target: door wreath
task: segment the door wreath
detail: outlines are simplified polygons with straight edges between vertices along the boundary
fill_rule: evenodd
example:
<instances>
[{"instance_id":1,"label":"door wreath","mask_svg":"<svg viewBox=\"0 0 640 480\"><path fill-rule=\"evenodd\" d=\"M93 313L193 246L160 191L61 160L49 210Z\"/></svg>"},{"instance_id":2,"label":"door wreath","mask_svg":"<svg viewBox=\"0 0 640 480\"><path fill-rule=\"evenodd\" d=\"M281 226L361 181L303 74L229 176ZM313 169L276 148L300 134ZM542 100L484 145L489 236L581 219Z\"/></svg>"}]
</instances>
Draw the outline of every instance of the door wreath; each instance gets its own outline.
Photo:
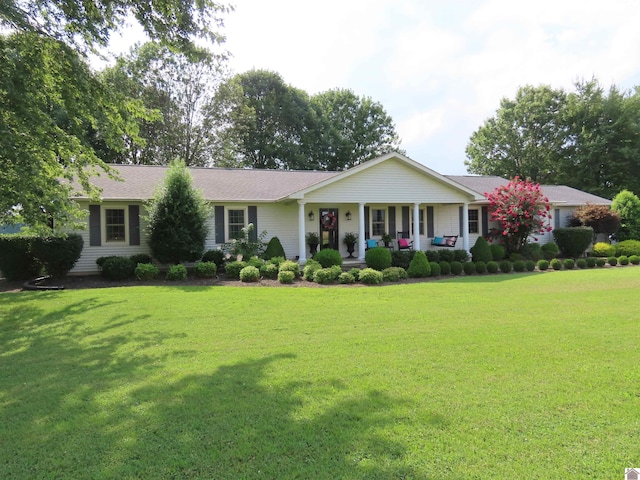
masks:
<instances>
[{"instance_id":1,"label":"door wreath","mask_svg":"<svg viewBox=\"0 0 640 480\"><path fill-rule=\"evenodd\" d=\"M327 230L334 230L336 226L336 217L333 213L329 212L322 216L322 224L324 229Z\"/></svg>"}]
</instances>

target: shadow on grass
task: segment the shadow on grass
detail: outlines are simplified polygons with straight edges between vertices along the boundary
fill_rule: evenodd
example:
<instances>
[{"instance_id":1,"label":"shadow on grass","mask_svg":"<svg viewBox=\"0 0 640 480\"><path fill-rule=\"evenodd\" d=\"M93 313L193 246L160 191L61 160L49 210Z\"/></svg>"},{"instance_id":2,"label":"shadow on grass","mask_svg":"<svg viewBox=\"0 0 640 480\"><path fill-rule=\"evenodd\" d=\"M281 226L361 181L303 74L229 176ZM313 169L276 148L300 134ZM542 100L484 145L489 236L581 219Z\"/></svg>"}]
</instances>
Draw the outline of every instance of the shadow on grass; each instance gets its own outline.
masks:
<instances>
[{"instance_id":1,"label":"shadow on grass","mask_svg":"<svg viewBox=\"0 0 640 480\"><path fill-rule=\"evenodd\" d=\"M75 319L99 315L103 305L97 297L44 313L30 303L17 301L9 308L10 318L0 324L0 478L211 478L219 479L254 478L416 478L415 472L404 463L405 446L380 433L399 421L393 413L400 400L374 390L347 395L338 381L328 378L324 389L309 382L272 383L269 373L276 363L297 361L294 355L282 354L220 367L210 374L171 377L162 370L169 355L194 356L193 352L177 352L169 347L148 349L156 354L145 353L145 346L168 344L172 337L155 331L128 335L132 329L121 328L137 318L116 316L93 327L90 322ZM307 410L310 399L319 404Z\"/></svg>"}]
</instances>

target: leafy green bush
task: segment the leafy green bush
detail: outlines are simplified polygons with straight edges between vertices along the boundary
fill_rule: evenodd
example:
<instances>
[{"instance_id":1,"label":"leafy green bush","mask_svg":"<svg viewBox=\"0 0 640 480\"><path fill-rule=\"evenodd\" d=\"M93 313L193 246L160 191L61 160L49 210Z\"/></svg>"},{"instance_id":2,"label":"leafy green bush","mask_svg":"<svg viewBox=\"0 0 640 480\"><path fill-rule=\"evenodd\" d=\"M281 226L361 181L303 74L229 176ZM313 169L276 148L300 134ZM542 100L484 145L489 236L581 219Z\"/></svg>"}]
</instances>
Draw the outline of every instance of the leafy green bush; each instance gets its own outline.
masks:
<instances>
[{"instance_id":1,"label":"leafy green bush","mask_svg":"<svg viewBox=\"0 0 640 480\"><path fill-rule=\"evenodd\" d=\"M618 264L625 266L629 264L629 257L625 256L626 255L622 255L617 258Z\"/></svg>"},{"instance_id":2,"label":"leafy green bush","mask_svg":"<svg viewBox=\"0 0 640 480\"><path fill-rule=\"evenodd\" d=\"M512 264L508 259L507 261L506 259L499 262L499 268L501 272L506 273L510 273L512 270Z\"/></svg>"},{"instance_id":3,"label":"leafy green bush","mask_svg":"<svg viewBox=\"0 0 640 480\"><path fill-rule=\"evenodd\" d=\"M37 260L33 254L32 249L32 243L35 237L19 235L0 235L0 270L7 280L26 280L35 277L40 273L42 266Z\"/></svg>"},{"instance_id":4,"label":"leafy green bush","mask_svg":"<svg viewBox=\"0 0 640 480\"><path fill-rule=\"evenodd\" d=\"M280 264L286 261L286 258L284 257L272 257L268 262L275 265L279 267Z\"/></svg>"},{"instance_id":5,"label":"leafy green bush","mask_svg":"<svg viewBox=\"0 0 640 480\"><path fill-rule=\"evenodd\" d=\"M252 265L248 265L241 270L239 274L240 281L247 283L252 282L257 282L260 277L260 272L258 268Z\"/></svg>"},{"instance_id":6,"label":"leafy green bush","mask_svg":"<svg viewBox=\"0 0 640 480\"><path fill-rule=\"evenodd\" d=\"M225 262L225 253L221 250L217 249L215 250L209 250L205 252L202 258L202 262L213 262L218 266L222 266Z\"/></svg>"},{"instance_id":7,"label":"leafy green bush","mask_svg":"<svg viewBox=\"0 0 640 480\"><path fill-rule=\"evenodd\" d=\"M564 260L563 265L566 270L570 270L574 268L575 266L575 262L573 259L569 258L568 258Z\"/></svg>"},{"instance_id":8,"label":"leafy green bush","mask_svg":"<svg viewBox=\"0 0 640 480\"><path fill-rule=\"evenodd\" d=\"M391 254L387 248L383 247L376 247L368 249L365 253L365 260L367 267L372 268L376 270L382 271L387 268L391 267L392 262L392 258Z\"/></svg>"},{"instance_id":9,"label":"leafy green bush","mask_svg":"<svg viewBox=\"0 0 640 480\"><path fill-rule=\"evenodd\" d=\"M445 261L450 263L455 260L455 256L453 251L451 250L444 249L440 249L438 250L437 251L438 257L440 262Z\"/></svg>"},{"instance_id":10,"label":"leafy green bush","mask_svg":"<svg viewBox=\"0 0 640 480\"><path fill-rule=\"evenodd\" d=\"M542 248L539 243L528 243L523 246L521 252L524 260L531 260L535 262L543 258Z\"/></svg>"},{"instance_id":11,"label":"leafy green bush","mask_svg":"<svg viewBox=\"0 0 640 480\"><path fill-rule=\"evenodd\" d=\"M524 272L526 268L526 265L524 261L522 260L515 260L517 261L513 262L513 270L516 272Z\"/></svg>"},{"instance_id":12,"label":"leafy green bush","mask_svg":"<svg viewBox=\"0 0 640 480\"><path fill-rule=\"evenodd\" d=\"M102 265L102 275L109 280L122 280L127 279L133 276L136 267L129 257L119 256L110 256L105 259Z\"/></svg>"},{"instance_id":13,"label":"leafy green bush","mask_svg":"<svg viewBox=\"0 0 640 480\"><path fill-rule=\"evenodd\" d=\"M441 275L450 275L451 273L451 267L449 262L445 261L440 261L439 264L441 272Z\"/></svg>"},{"instance_id":14,"label":"leafy green bush","mask_svg":"<svg viewBox=\"0 0 640 480\"><path fill-rule=\"evenodd\" d=\"M391 266L395 267L399 267L403 268L407 270L409 266L415 252L411 251L401 250L403 251L395 251L391 252ZM429 252L426 253L429 259Z\"/></svg>"},{"instance_id":15,"label":"leafy green bush","mask_svg":"<svg viewBox=\"0 0 640 480\"><path fill-rule=\"evenodd\" d=\"M212 278L216 276L217 272L217 266L215 263L211 262L200 261L195 264L194 268L194 272L197 277L202 278Z\"/></svg>"},{"instance_id":16,"label":"leafy green bush","mask_svg":"<svg viewBox=\"0 0 640 480\"><path fill-rule=\"evenodd\" d=\"M356 281L359 279L359 274L361 270L358 268L356 267L349 269L348 273L352 275Z\"/></svg>"},{"instance_id":17,"label":"leafy green bush","mask_svg":"<svg viewBox=\"0 0 640 480\"><path fill-rule=\"evenodd\" d=\"M236 261L228 262L225 266L225 271L228 279L239 280L240 278L240 271L249 265L243 261L234 260Z\"/></svg>"},{"instance_id":18,"label":"leafy green bush","mask_svg":"<svg viewBox=\"0 0 640 480\"><path fill-rule=\"evenodd\" d=\"M243 259L247 264L248 266L252 266L258 269L259 270L265 263L265 262L262 258L255 256L251 257L247 258L249 259Z\"/></svg>"},{"instance_id":19,"label":"leafy green bush","mask_svg":"<svg viewBox=\"0 0 640 480\"><path fill-rule=\"evenodd\" d=\"M599 267L604 267L607 262L607 260L603 258L597 258L596 261L596 266Z\"/></svg>"},{"instance_id":20,"label":"leafy green bush","mask_svg":"<svg viewBox=\"0 0 640 480\"><path fill-rule=\"evenodd\" d=\"M494 244L490 245L492 256L493 261L498 262L502 261L506 256L506 250L504 246L500 244Z\"/></svg>"},{"instance_id":21,"label":"leafy green bush","mask_svg":"<svg viewBox=\"0 0 640 480\"><path fill-rule=\"evenodd\" d=\"M626 240L621 242L620 242L615 245L615 256L619 256L623 255L627 256L636 255L640 255L640 240Z\"/></svg>"},{"instance_id":22,"label":"leafy green bush","mask_svg":"<svg viewBox=\"0 0 640 480\"><path fill-rule=\"evenodd\" d=\"M310 258L305 264L303 268L303 273L302 275L305 280L309 281L313 281L314 279L315 272L323 268L320 263Z\"/></svg>"},{"instance_id":23,"label":"leafy green bush","mask_svg":"<svg viewBox=\"0 0 640 480\"><path fill-rule=\"evenodd\" d=\"M472 261L475 262L481 261L486 263L487 262L493 260L491 248L485 237L479 236L476 241L474 245L470 250L472 255Z\"/></svg>"},{"instance_id":24,"label":"leafy green bush","mask_svg":"<svg viewBox=\"0 0 640 480\"><path fill-rule=\"evenodd\" d=\"M563 255L574 258L581 256L592 242L594 233L592 227L568 227L564 228L557 228L553 230L554 239Z\"/></svg>"},{"instance_id":25,"label":"leafy green bush","mask_svg":"<svg viewBox=\"0 0 640 480\"><path fill-rule=\"evenodd\" d=\"M281 270L278 274L278 281L283 284L289 284L293 283L293 282L296 277L295 273L291 271L287 270Z\"/></svg>"},{"instance_id":26,"label":"leafy green bush","mask_svg":"<svg viewBox=\"0 0 640 480\"><path fill-rule=\"evenodd\" d=\"M261 267L260 268L260 273L263 278L268 279L276 279L278 274L279 268L276 264L270 263L266 263Z\"/></svg>"},{"instance_id":27,"label":"leafy green bush","mask_svg":"<svg viewBox=\"0 0 640 480\"><path fill-rule=\"evenodd\" d=\"M611 256L615 256L616 252L616 248L615 246L605 242L599 242L593 245L592 254L596 257L602 257L606 258Z\"/></svg>"},{"instance_id":28,"label":"leafy green bush","mask_svg":"<svg viewBox=\"0 0 640 480\"><path fill-rule=\"evenodd\" d=\"M424 252L420 251L416 251L413 258L407 271L408 276L412 278L424 278L430 276L430 265Z\"/></svg>"},{"instance_id":29,"label":"leafy green bush","mask_svg":"<svg viewBox=\"0 0 640 480\"><path fill-rule=\"evenodd\" d=\"M559 253L559 249L557 245L553 242L548 242L550 243L543 244L541 247L542 252L544 259L549 260L551 260L556 257Z\"/></svg>"},{"instance_id":30,"label":"leafy green bush","mask_svg":"<svg viewBox=\"0 0 640 480\"><path fill-rule=\"evenodd\" d=\"M44 267L47 273L53 277L59 278L66 276L69 271L74 267L81 254L84 242L81 236L77 234L70 234L65 237L57 237L35 238L32 245L33 254ZM135 262L133 264L135 269Z\"/></svg>"},{"instance_id":31,"label":"leafy green bush","mask_svg":"<svg viewBox=\"0 0 640 480\"><path fill-rule=\"evenodd\" d=\"M528 272L530 272L534 271L536 266L536 262L533 260L526 260L525 263L525 267Z\"/></svg>"},{"instance_id":32,"label":"leafy green bush","mask_svg":"<svg viewBox=\"0 0 640 480\"><path fill-rule=\"evenodd\" d=\"M269 241L265 250L262 256L263 259L268 260L274 257L286 257L285 252L281 243L278 237L272 237Z\"/></svg>"},{"instance_id":33,"label":"leafy green bush","mask_svg":"<svg viewBox=\"0 0 640 480\"><path fill-rule=\"evenodd\" d=\"M426 250L425 254L430 263L433 262L437 262L441 261L438 251L434 250Z\"/></svg>"},{"instance_id":34,"label":"leafy green bush","mask_svg":"<svg viewBox=\"0 0 640 480\"><path fill-rule=\"evenodd\" d=\"M156 266L151 263L138 263L134 271L135 276L142 281L153 280L157 278L159 274L159 270Z\"/></svg>"},{"instance_id":35,"label":"leafy green bush","mask_svg":"<svg viewBox=\"0 0 640 480\"><path fill-rule=\"evenodd\" d=\"M482 261L477 261L479 262L475 262L475 269L476 273L481 274L483 274L487 272L486 262Z\"/></svg>"},{"instance_id":36,"label":"leafy green bush","mask_svg":"<svg viewBox=\"0 0 640 480\"><path fill-rule=\"evenodd\" d=\"M342 267L337 265L333 265L335 266L330 267L330 269L332 272L334 280L338 280L337 279L341 273L343 273Z\"/></svg>"},{"instance_id":37,"label":"leafy green bush","mask_svg":"<svg viewBox=\"0 0 640 480\"><path fill-rule=\"evenodd\" d=\"M431 277L436 277L440 275L441 271L440 264L434 261L429 262L429 263L431 271L430 274Z\"/></svg>"},{"instance_id":38,"label":"leafy green bush","mask_svg":"<svg viewBox=\"0 0 640 480\"><path fill-rule=\"evenodd\" d=\"M383 275L383 280L390 282L396 282L402 279L406 279L408 275L406 270L400 267L390 267L382 271Z\"/></svg>"},{"instance_id":39,"label":"leafy green bush","mask_svg":"<svg viewBox=\"0 0 640 480\"><path fill-rule=\"evenodd\" d=\"M167 280L174 281L179 281L187 279L187 270L184 264L177 264L175 265L171 265L168 270L166 276Z\"/></svg>"},{"instance_id":40,"label":"leafy green bush","mask_svg":"<svg viewBox=\"0 0 640 480\"><path fill-rule=\"evenodd\" d=\"M463 263L468 261L469 259L469 254L466 250L462 249L456 249L454 250L453 251L453 257L454 261L457 261Z\"/></svg>"},{"instance_id":41,"label":"leafy green bush","mask_svg":"<svg viewBox=\"0 0 640 480\"><path fill-rule=\"evenodd\" d=\"M587 267L587 263L586 259L582 258L576 261L576 266L580 269L586 269Z\"/></svg>"},{"instance_id":42,"label":"leafy green bush","mask_svg":"<svg viewBox=\"0 0 640 480\"><path fill-rule=\"evenodd\" d=\"M499 270L499 266L497 262L495 261L490 261L492 262L487 262L486 268L488 273L494 274L498 272Z\"/></svg>"},{"instance_id":43,"label":"leafy green bush","mask_svg":"<svg viewBox=\"0 0 640 480\"><path fill-rule=\"evenodd\" d=\"M149 254L143 253L138 253L140 254L135 254L130 256L130 258L135 265L141 264L149 264L153 263L152 258Z\"/></svg>"},{"instance_id":44,"label":"leafy green bush","mask_svg":"<svg viewBox=\"0 0 640 480\"><path fill-rule=\"evenodd\" d=\"M339 275L338 279L339 283L344 284L351 284L355 283L356 279L350 272L344 272Z\"/></svg>"},{"instance_id":45,"label":"leafy green bush","mask_svg":"<svg viewBox=\"0 0 640 480\"><path fill-rule=\"evenodd\" d=\"M608 257L607 259L607 263L611 266L616 266L617 264L617 258L615 257Z\"/></svg>"},{"instance_id":46,"label":"leafy green bush","mask_svg":"<svg viewBox=\"0 0 640 480\"><path fill-rule=\"evenodd\" d=\"M476 273L476 267L475 263L471 262L466 262L461 265L463 265L463 269L466 275L471 275Z\"/></svg>"},{"instance_id":47,"label":"leafy green bush","mask_svg":"<svg viewBox=\"0 0 640 480\"><path fill-rule=\"evenodd\" d=\"M451 269L451 273L456 276L461 274L463 270L463 266L461 262L453 260L450 264Z\"/></svg>"},{"instance_id":48,"label":"leafy green bush","mask_svg":"<svg viewBox=\"0 0 640 480\"><path fill-rule=\"evenodd\" d=\"M286 260L279 265L279 272L286 271L290 271L294 273L294 277L297 278L300 276L300 267L298 263L294 261L290 260Z\"/></svg>"},{"instance_id":49,"label":"leafy green bush","mask_svg":"<svg viewBox=\"0 0 640 480\"><path fill-rule=\"evenodd\" d=\"M550 261L550 265L552 269L557 270L561 270L563 265L561 260L557 258L555 258Z\"/></svg>"},{"instance_id":50,"label":"leafy green bush","mask_svg":"<svg viewBox=\"0 0 640 480\"><path fill-rule=\"evenodd\" d=\"M537 266L538 270L543 271L547 270L549 267L549 261L547 260L542 259L537 262Z\"/></svg>"},{"instance_id":51,"label":"leafy green bush","mask_svg":"<svg viewBox=\"0 0 640 480\"><path fill-rule=\"evenodd\" d=\"M371 268L365 268L360 271L359 278L359 282L369 285L381 284L383 280L383 276L382 272Z\"/></svg>"},{"instance_id":52,"label":"leafy green bush","mask_svg":"<svg viewBox=\"0 0 640 480\"><path fill-rule=\"evenodd\" d=\"M584 260L586 260L587 266L589 268L594 268L596 265L596 258L592 257L588 257Z\"/></svg>"},{"instance_id":53,"label":"leafy green bush","mask_svg":"<svg viewBox=\"0 0 640 480\"><path fill-rule=\"evenodd\" d=\"M323 268L328 268L334 265L342 265L342 258L339 251L334 249L324 248L314 255L313 259L321 264Z\"/></svg>"},{"instance_id":54,"label":"leafy green bush","mask_svg":"<svg viewBox=\"0 0 640 480\"><path fill-rule=\"evenodd\" d=\"M629 258L630 263L634 265L636 265L640 264L640 255L631 255Z\"/></svg>"}]
</instances>

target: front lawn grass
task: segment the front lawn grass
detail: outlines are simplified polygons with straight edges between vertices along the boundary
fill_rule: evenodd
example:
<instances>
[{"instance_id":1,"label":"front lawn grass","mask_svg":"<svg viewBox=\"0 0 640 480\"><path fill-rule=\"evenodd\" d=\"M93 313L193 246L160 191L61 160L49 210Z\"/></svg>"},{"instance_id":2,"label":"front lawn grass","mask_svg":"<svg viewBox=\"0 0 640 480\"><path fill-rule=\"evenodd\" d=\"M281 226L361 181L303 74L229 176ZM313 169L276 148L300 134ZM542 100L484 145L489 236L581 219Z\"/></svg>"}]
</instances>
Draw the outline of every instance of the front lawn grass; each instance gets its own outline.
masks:
<instances>
[{"instance_id":1,"label":"front lawn grass","mask_svg":"<svg viewBox=\"0 0 640 480\"><path fill-rule=\"evenodd\" d=\"M0 478L114 478L299 479L594 478L622 478L625 467L640 467L640 334L637 297L640 286L640 268L470 277L435 282L368 288L142 287L0 294Z\"/></svg>"}]
</instances>

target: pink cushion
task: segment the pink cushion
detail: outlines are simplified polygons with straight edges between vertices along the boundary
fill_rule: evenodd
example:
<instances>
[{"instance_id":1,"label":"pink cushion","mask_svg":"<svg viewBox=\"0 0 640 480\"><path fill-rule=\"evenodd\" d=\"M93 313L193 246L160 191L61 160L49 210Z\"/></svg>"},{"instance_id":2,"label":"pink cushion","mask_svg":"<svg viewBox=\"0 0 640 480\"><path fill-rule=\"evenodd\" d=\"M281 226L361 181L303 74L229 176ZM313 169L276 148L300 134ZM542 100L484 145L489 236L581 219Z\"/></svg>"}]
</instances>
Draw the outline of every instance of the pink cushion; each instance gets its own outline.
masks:
<instances>
[{"instance_id":1,"label":"pink cushion","mask_svg":"<svg viewBox=\"0 0 640 480\"><path fill-rule=\"evenodd\" d=\"M398 243L399 247L404 248L409 247L409 243L407 239L401 238L402 239L398 239Z\"/></svg>"}]
</instances>

